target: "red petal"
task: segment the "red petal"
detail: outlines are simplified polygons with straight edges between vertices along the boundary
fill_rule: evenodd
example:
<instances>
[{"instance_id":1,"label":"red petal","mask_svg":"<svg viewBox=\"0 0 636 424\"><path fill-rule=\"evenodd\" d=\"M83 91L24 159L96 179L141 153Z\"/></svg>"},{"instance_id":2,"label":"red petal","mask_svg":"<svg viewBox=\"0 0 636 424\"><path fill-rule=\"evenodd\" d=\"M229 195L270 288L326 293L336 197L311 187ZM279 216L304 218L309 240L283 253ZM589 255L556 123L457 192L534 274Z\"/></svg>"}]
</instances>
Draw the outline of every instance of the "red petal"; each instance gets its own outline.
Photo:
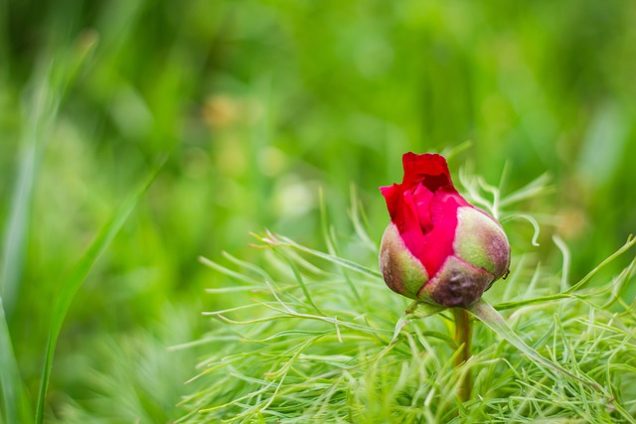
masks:
<instances>
[{"instance_id":1,"label":"red petal","mask_svg":"<svg viewBox=\"0 0 636 424\"><path fill-rule=\"evenodd\" d=\"M420 183L422 183L432 191L442 187L448 189L454 190L446 160L443 156L436 154L417 154L410 152L403 154L403 163L404 175L402 183L404 185L411 186Z\"/></svg>"},{"instance_id":2,"label":"red petal","mask_svg":"<svg viewBox=\"0 0 636 424\"><path fill-rule=\"evenodd\" d=\"M452 183L446 161L441 155L427 154L418 155L410 152L403 155L404 177L402 183L380 188L386 202L392 222L396 225L401 236L410 252L423 263L431 279L442 266L447 257L453 254L453 244L457 222L457 209L468 204L456 191Z\"/></svg>"},{"instance_id":3,"label":"red petal","mask_svg":"<svg viewBox=\"0 0 636 424\"><path fill-rule=\"evenodd\" d=\"M396 224L400 233L405 232L411 229L416 230L419 226L417 212L404 198L404 191L401 184L394 184L390 186L380 187L380 190L385 199L392 222Z\"/></svg>"}]
</instances>

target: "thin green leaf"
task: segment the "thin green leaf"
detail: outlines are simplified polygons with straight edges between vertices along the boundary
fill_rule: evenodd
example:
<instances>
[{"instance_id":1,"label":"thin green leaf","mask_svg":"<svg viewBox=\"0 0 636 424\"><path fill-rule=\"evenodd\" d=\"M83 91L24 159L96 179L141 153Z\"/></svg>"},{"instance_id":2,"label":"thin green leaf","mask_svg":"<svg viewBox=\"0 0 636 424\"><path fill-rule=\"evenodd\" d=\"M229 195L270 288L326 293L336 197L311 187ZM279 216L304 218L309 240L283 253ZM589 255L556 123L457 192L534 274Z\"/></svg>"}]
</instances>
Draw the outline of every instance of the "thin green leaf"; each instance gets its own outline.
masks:
<instances>
[{"instance_id":1,"label":"thin green leaf","mask_svg":"<svg viewBox=\"0 0 636 424\"><path fill-rule=\"evenodd\" d=\"M624 245L611 255L604 260L592 270L578 282L570 287L567 291L567 293L571 293L581 288L585 284L599 271L608 264L614 260L632 247L636 244L636 237L630 236Z\"/></svg>"},{"instance_id":2,"label":"thin green leaf","mask_svg":"<svg viewBox=\"0 0 636 424\"><path fill-rule=\"evenodd\" d=\"M531 224L533 228L533 236L531 242L532 246L538 247L539 245L538 241L540 234L540 227L536 219L532 216L528 214L520 213L515 214L509 214L501 219L500 222L504 223L511 220L525 220Z\"/></svg>"},{"instance_id":3,"label":"thin green leaf","mask_svg":"<svg viewBox=\"0 0 636 424\"><path fill-rule=\"evenodd\" d=\"M6 312L10 315L18 295L29 230L29 220L36 177L40 166L44 140L57 113L61 94L52 88L50 83L51 65L35 73L33 90L26 106L25 115L29 117L25 122L24 134L20 141L20 148L17 172L3 243L3 252L0 269L0 293L4 299Z\"/></svg>"},{"instance_id":4,"label":"thin green leaf","mask_svg":"<svg viewBox=\"0 0 636 424\"><path fill-rule=\"evenodd\" d=\"M323 235L327 248L329 254L333 256L337 256L337 244L333 227L329 226L327 211L324 199L324 194L321 189L320 197L321 224ZM344 278L353 295L358 301L362 301L362 300L356 287L346 270L341 265L340 267ZM358 235L362 240L366 234L362 226L359 222L359 217L356 206L352 207L352 216L354 216L358 223L357 226L354 222L354 226L358 232L359 231ZM353 185L351 186L352 194L352 204L356 205L357 201L354 191L355 189Z\"/></svg>"},{"instance_id":5,"label":"thin green leaf","mask_svg":"<svg viewBox=\"0 0 636 424\"><path fill-rule=\"evenodd\" d=\"M373 242L366 231L363 216L364 212L360 205L360 201L356 186L352 184L350 188L351 196L351 207L349 215L355 231L357 235L364 245L372 252L376 253L378 252L378 248L377 244Z\"/></svg>"},{"instance_id":6,"label":"thin green leaf","mask_svg":"<svg viewBox=\"0 0 636 424\"><path fill-rule=\"evenodd\" d=\"M495 309L499 310L503 310L538 304L548 303L565 299L580 299L592 296L596 294L595 292L583 292L575 293L580 289L597 273L604 267L613 261L627 251L636 244L636 238L630 237L624 245L611 255L600 263L578 282L567 288L562 292L533 298L510 302L503 302L495 305ZM565 256L570 254L562 250L564 255L564 274L562 275L561 286L563 287L567 286L567 274L565 268L569 267L569 258ZM611 286L614 287L618 282L622 284L623 280L618 277ZM564 246L558 246L563 250Z\"/></svg>"},{"instance_id":7,"label":"thin green leaf","mask_svg":"<svg viewBox=\"0 0 636 424\"><path fill-rule=\"evenodd\" d=\"M325 260L353 270L374 278L382 278L382 276L379 272L361 265L355 262L306 247L295 242L290 239L272 233L268 233L265 237L257 236L260 240L270 246L285 246L290 247L296 250L301 251Z\"/></svg>"},{"instance_id":8,"label":"thin green leaf","mask_svg":"<svg viewBox=\"0 0 636 424\"><path fill-rule=\"evenodd\" d=\"M24 112L27 118L24 122L23 135L21 139L17 173L4 235L2 256L0 260L0 295L4 298L6 314L10 315L18 296L30 223L29 219L34 189L43 153L43 148L51 133L51 129L56 120L61 102L70 83L74 79L86 58L93 50L96 44L96 38L94 37L69 49L55 52L59 56L68 60L52 61L44 57L34 73L32 84Z\"/></svg>"},{"instance_id":9,"label":"thin green leaf","mask_svg":"<svg viewBox=\"0 0 636 424\"><path fill-rule=\"evenodd\" d=\"M3 402L4 408L4 416L7 423L14 423L28 421L32 421L26 406L26 397L18 366L14 354L9 329L6 320L2 299L0 297L0 392Z\"/></svg>"},{"instance_id":10,"label":"thin green leaf","mask_svg":"<svg viewBox=\"0 0 636 424\"><path fill-rule=\"evenodd\" d=\"M504 310L517 308L525 306L548 303L565 299L570 299L577 298L577 296L572 294L562 293L557 293L557 294L542 296L537 297L518 301L506 302L502 302L495 305L495 309L499 311Z\"/></svg>"},{"instance_id":11,"label":"thin green leaf","mask_svg":"<svg viewBox=\"0 0 636 424\"><path fill-rule=\"evenodd\" d=\"M563 239L557 235L552 236L554 242L561 252L563 257L562 270L561 281L560 285L562 293L567 291L569 284L569 273L571 260L571 256L570 251L568 247Z\"/></svg>"},{"instance_id":12,"label":"thin green leaf","mask_svg":"<svg viewBox=\"0 0 636 424\"><path fill-rule=\"evenodd\" d=\"M543 174L525 186L510 194L501 199L500 206L503 207L508 206L550 191L552 187L547 185L551 177L547 174Z\"/></svg>"},{"instance_id":13,"label":"thin green leaf","mask_svg":"<svg viewBox=\"0 0 636 424\"><path fill-rule=\"evenodd\" d=\"M482 299L468 308L470 312L492 330L499 336L507 341L524 354L537 365L548 369L554 372L565 376L575 381L589 386L596 390L604 393L603 388L595 381L587 377L579 376L564 368L560 365L542 356L535 350L524 342L508 325L503 317L489 303Z\"/></svg>"},{"instance_id":14,"label":"thin green leaf","mask_svg":"<svg viewBox=\"0 0 636 424\"><path fill-rule=\"evenodd\" d=\"M412 315L418 318L426 318L435 315L440 312L444 311L446 308L441 306L416 300L409 305L405 311L406 316Z\"/></svg>"},{"instance_id":15,"label":"thin green leaf","mask_svg":"<svg viewBox=\"0 0 636 424\"><path fill-rule=\"evenodd\" d=\"M470 140L467 140L455 146L445 148L441 153L448 161L455 157L472 147L474 141Z\"/></svg>"},{"instance_id":16,"label":"thin green leaf","mask_svg":"<svg viewBox=\"0 0 636 424\"><path fill-rule=\"evenodd\" d=\"M109 222L103 226L94 240L73 270L68 278L61 283L56 303L54 307L50 323L47 343L39 390L39 394L36 409L36 423L43 423L44 407L57 341L66 315L74 297L80 288L96 261L106 249L121 229L142 196L154 180L162 165L158 165L143 182L137 190L128 198L124 202L114 214Z\"/></svg>"},{"instance_id":17,"label":"thin green leaf","mask_svg":"<svg viewBox=\"0 0 636 424\"><path fill-rule=\"evenodd\" d=\"M310 304L319 315L323 314L320 309L316 304L313 299L306 285L302 274L299 269L296 265L293 260L283 255L280 256L288 263L296 281L304 294L307 302Z\"/></svg>"}]
</instances>

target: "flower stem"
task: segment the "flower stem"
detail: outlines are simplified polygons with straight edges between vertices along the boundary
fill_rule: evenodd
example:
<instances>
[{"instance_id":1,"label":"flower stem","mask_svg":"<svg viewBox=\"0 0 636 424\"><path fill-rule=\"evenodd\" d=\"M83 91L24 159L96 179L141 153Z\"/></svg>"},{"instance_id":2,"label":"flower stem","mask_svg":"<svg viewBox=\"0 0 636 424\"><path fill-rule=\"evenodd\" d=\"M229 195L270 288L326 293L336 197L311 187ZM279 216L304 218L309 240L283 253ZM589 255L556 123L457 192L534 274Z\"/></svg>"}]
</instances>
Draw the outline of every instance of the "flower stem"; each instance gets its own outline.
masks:
<instances>
[{"instance_id":1,"label":"flower stem","mask_svg":"<svg viewBox=\"0 0 636 424\"><path fill-rule=\"evenodd\" d=\"M455 320L455 332L454 339L459 347L461 345L461 352L456 358L455 365L458 368L470 358L470 353L472 330L472 324L470 316L467 310L463 308L452 308ZM470 369L467 369L461 377L458 389L458 396L461 401L466 401L470 399L472 387L472 381Z\"/></svg>"}]
</instances>

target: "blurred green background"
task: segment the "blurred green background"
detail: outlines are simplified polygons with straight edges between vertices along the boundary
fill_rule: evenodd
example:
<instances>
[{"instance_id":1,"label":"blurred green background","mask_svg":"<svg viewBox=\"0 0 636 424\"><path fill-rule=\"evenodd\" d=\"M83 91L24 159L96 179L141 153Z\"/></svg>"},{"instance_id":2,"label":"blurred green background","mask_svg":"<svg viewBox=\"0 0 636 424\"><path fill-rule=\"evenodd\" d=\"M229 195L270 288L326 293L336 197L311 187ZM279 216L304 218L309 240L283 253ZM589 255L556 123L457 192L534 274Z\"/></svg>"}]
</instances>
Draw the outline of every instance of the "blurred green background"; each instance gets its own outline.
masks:
<instances>
[{"instance_id":1,"label":"blurred green background","mask_svg":"<svg viewBox=\"0 0 636 424\"><path fill-rule=\"evenodd\" d=\"M472 139L472 146L451 162L453 170L468 163L489 182L496 185L507 162L506 189L518 188L547 171L553 177L554 192L536 205L537 217L572 247L574 279L617 248L636 227L636 3L632 1L537 1L532 3L445 1L141 1L5 0L0 2L0 209L3 260L0 271L3 299L20 369L30 393L36 394L52 303L61 282L114 209L160 158L168 157L162 172L76 297L60 337L46 411L47 419L84 422L93 414L124 420L142 416L141 421L164 421L180 416L174 405L190 389L182 383L194 374L195 352L169 352L165 346L194 339L210 325L199 312L219 301L203 292L219 278L197 262L198 255L217 257L224 249L246 260L256 260L248 232L269 228L320 248L319 191L322 187L331 218L343 237L349 234L350 186L354 185L369 217L369 232L378 239L388 218L377 187L401 179L400 155L406 151L438 151ZM521 236L529 239L530 229L520 226ZM542 248L552 248L547 234Z\"/></svg>"}]
</instances>

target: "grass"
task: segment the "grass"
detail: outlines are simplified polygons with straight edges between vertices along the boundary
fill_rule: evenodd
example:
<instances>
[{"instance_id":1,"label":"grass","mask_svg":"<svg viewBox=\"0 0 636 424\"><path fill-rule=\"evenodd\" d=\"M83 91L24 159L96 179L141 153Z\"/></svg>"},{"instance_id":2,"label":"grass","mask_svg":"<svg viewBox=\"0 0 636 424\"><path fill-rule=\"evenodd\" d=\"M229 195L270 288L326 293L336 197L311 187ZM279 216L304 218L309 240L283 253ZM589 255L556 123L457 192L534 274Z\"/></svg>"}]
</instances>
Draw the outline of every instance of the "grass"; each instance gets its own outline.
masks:
<instances>
[{"instance_id":1,"label":"grass","mask_svg":"<svg viewBox=\"0 0 636 424\"><path fill-rule=\"evenodd\" d=\"M225 308L203 314L221 322L214 331L194 344L208 351L198 366L199 372L193 380L203 387L184 399L181 405L189 411L180 421L187 422L428 422L501 422L563 419L578 422L636 422L636 408L631 387L636 383L633 300L625 297L626 283L634 278L635 258L615 278L595 278L607 264L628 253L636 242L634 237L575 284L568 280L569 252L561 240L555 238L555 248L562 251L564 258L561 270L541 270L530 253L517 253L509 280L500 282L485 296L506 314L505 318L484 302L470 309L485 325L475 324L473 356L459 368L454 366L455 358L463 353L452 337L453 321L449 312L432 306L407 307L405 299L391 293L369 261L375 261L375 249L369 249L362 264L303 246L287 238L269 233L258 237L268 264L261 268L226 255L227 266L204 258L202 263L223 274L233 285L209 291L232 304ZM542 192L537 182L499 199L499 190L484 185L467 190L470 196L505 218L507 211L497 209L497 203L507 206ZM464 404L457 399L457 386L469 369L475 376L473 398ZM551 280L561 280L562 292L548 294ZM367 236L349 241L362 250Z\"/></svg>"},{"instance_id":2,"label":"grass","mask_svg":"<svg viewBox=\"0 0 636 424\"><path fill-rule=\"evenodd\" d=\"M27 403L27 399L14 353L12 341L6 320L5 310L0 297L0 367L3 371L0 381L0 385L3 404L4 420L7 422L30 421L30 417L31 413Z\"/></svg>"},{"instance_id":3,"label":"grass","mask_svg":"<svg viewBox=\"0 0 636 424\"><path fill-rule=\"evenodd\" d=\"M65 319L74 297L87 277L97 259L101 256L121 229L129 216L156 177L161 168L159 165L142 183L139 188L127 199L113 215L110 221L101 228L99 233L71 272L70 276L62 281L50 319L50 324L38 397L35 420L39 423L43 422L46 397L58 338Z\"/></svg>"}]
</instances>

